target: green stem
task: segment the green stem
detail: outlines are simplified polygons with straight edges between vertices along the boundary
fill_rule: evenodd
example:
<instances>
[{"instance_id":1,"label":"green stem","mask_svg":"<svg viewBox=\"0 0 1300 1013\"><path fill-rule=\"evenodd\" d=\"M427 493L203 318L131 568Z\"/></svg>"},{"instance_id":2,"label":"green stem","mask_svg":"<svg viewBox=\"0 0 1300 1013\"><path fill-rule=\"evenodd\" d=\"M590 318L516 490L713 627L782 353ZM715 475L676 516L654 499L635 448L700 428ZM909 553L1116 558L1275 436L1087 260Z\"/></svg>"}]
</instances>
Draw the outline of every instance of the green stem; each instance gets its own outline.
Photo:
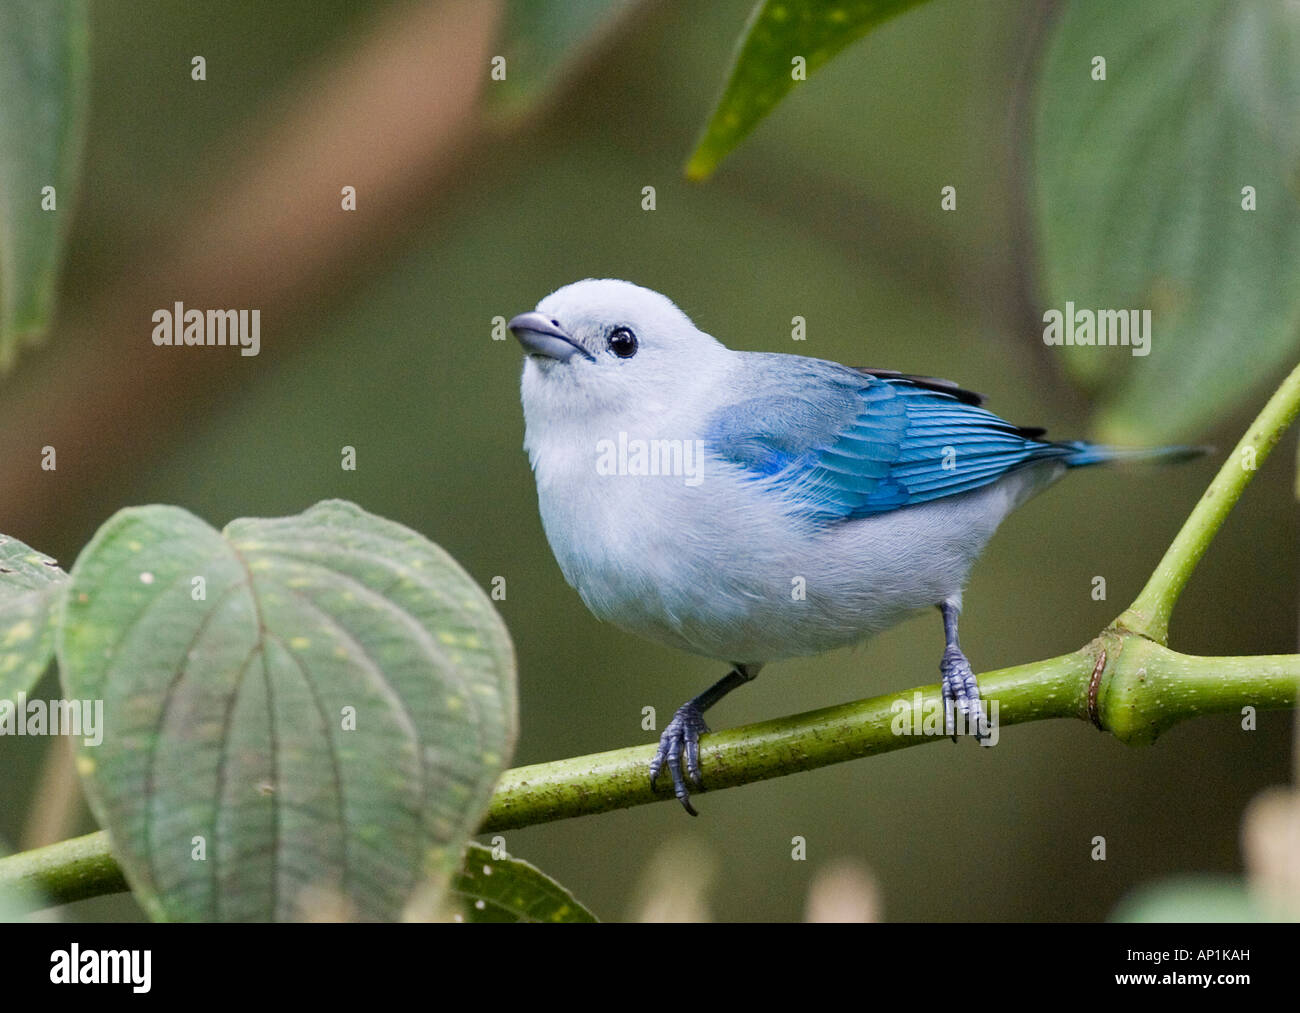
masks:
<instances>
[{"instance_id":1,"label":"green stem","mask_svg":"<svg viewBox=\"0 0 1300 1013\"><path fill-rule=\"evenodd\" d=\"M1098 725L1130 744L1148 744L1175 723L1203 714L1222 712L1241 712L1248 706L1260 711L1294 706L1300 681L1300 655L1209 657L1183 655L1132 633L1119 639L1119 654L1104 671L1099 682L1095 712Z\"/></svg>"},{"instance_id":2,"label":"green stem","mask_svg":"<svg viewBox=\"0 0 1300 1013\"><path fill-rule=\"evenodd\" d=\"M728 788L942 739L942 705L938 685L932 685L712 733L701 740L701 775L709 790ZM670 778L662 774L659 790L653 792L646 774L656 746L644 745L508 770L500 779L480 831L491 832L614 810L672 798ZM1055 717L1087 716L1087 686L1095 664L1087 650L981 675L979 681L985 700L996 701L995 734L1002 726Z\"/></svg>"},{"instance_id":3,"label":"green stem","mask_svg":"<svg viewBox=\"0 0 1300 1013\"><path fill-rule=\"evenodd\" d=\"M1297 366L1276 391L1228 458L1193 510L1136 600L1116 621L1117 627L1137 633L1161 644L1167 643L1169 622L1175 604L1196 566L1248 483L1300 411L1300 366Z\"/></svg>"},{"instance_id":4,"label":"green stem","mask_svg":"<svg viewBox=\"0 0 1300 1013\"><path fill-rule=\"evenodd\" d=\"M1300 655L1214 658L1184 656L1132 634L1109 633L1076 653L980 675L979 679L999 736L1004 726L1052 718L1072 717L1095 722L1128 742L1148 742L1178 720L1251 706L1261 710L1295 706ZM930 685L899 694L891 694L710 734L701 742L702 775L711 792L925 743L942 741L939 687ZM484 834L671 799L671 788L650 789L647 772L654 745L645 745L511 769L501 777L480 829ZM26 910L128 889L112 857L107 833L101 832L0 859L0 895L19 894L9 902Z\"/></svg>"},{"instance_id":5,"label":"green stem","mask_svg":"<svg viewBox=\"0 0 1300 1013\"><path fill-rule=\"evenodd\" d=\"M0 859L0 898L4 901L0 915L17 910L30 910L130 889L109 848L108 834L101 831Z\"/></svg>"}]
</instances>

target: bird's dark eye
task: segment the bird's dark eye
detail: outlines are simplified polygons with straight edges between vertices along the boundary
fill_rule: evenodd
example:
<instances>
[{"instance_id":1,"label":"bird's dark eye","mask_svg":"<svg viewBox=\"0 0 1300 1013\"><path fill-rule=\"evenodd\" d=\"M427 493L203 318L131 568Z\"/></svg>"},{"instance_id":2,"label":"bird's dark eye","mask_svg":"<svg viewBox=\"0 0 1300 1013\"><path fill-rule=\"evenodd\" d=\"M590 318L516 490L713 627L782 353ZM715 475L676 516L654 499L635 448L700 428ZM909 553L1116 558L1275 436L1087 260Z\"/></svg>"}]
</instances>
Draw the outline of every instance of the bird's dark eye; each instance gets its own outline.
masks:
<instances>
[{"instance_id":1,"label":"bird's dark eye","mask_svg":"<svg viewBox=\"0 0 1300 1013\"><path fill-rule=\"evenodd\" d=\"M621 358L629 358L636 354L638 343L636 336L628 327L618 327L611 332L608 339L608 347L615 355Z\"/></svg>"}]
</instances>

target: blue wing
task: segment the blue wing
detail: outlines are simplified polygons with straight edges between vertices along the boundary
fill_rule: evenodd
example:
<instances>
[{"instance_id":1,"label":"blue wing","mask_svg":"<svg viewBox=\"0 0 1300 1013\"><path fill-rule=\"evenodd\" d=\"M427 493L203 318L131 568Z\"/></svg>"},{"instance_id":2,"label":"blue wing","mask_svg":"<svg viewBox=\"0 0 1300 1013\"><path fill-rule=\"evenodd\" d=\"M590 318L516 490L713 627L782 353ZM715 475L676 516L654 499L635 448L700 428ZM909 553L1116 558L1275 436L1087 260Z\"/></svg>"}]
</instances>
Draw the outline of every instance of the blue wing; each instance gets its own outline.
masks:
<instances>
[{"instance_id":1,"label":"blue wing","mask_svg":"<svg viewBox=\"0 0 1300 1013\"><path fill-rule=\"evenodd\" d=\"M802 513L823 520L863 517L977 489L1030 462L1079 456L1086 444L1039 441L1042 431L1015 426L979 406L979 397L944 381L876 371L877 376L829 362L791 355L752 353L747 356L745 383L748 396L715 413L705 435L713 452L783 489Z\"/></svg>"}]
</instances>

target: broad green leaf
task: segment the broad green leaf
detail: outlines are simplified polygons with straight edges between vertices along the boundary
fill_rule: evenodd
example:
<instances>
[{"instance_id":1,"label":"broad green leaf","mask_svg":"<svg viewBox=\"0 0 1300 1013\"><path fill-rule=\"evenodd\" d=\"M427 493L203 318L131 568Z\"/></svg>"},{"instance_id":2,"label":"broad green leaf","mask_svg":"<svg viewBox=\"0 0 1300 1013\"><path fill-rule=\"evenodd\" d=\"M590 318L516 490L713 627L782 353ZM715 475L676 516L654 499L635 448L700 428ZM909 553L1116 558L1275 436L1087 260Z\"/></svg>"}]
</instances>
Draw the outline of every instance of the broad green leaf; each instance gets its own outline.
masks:
<instances>
[{"instance_id":1,"label":"broad green leaf","mask_svg":"<svg viewBox=\"0 0 1300 1013\"><path fill-rule=\"evenodd\" d=\"M1055 346L1074 377L1099 392L1102 404L1099 426L1103 439L1129 443L1196 438L1199 432L1293 363L1300 348L1300 12L1300 5L1269 0L1214 0L1141 4L1120 0L1085 0L1065 7L1041 69L1034 146L1038 223L1046 310L1138 310L1151 310L1150 354L1134 356L1132 346ZM1105 57L1105 81L1092 79L1095 56ZM1257 211L1243 210L1244 187L1253 187Z\"/></svg>"},{"instance_id":2,"label":"broad green leaf","mask_svg":"<svg viewBox=\"0 0 1300 1013\"><path fill-rule=\"evenodd\" d=\"M452 895L463 902L463 920L471 922L569 922L592 923L597 921L594 915L574 899L568 891L529 863L513 858L495 859L491 850L470 842L466 850L462 872L453 880Z\"/></svg>"},{"instance_id":3,"label":"broad green leaf","mask_svg":"<svg viewBox=\"0 0 1300 1013\"><path fill-rule=\"evenodd\" d=\"M805 78L851 43L886 21L924 0L765 0L756 7L742 35L727 84L686 167L686 176L699 181L709 177L728 153L801 81L796 76L796 60L801 59Z\"/></svg>"},{"instance_id":4,"label":"broad green leaf","mask_svg":"<svg viewBox=\"0 0 1300 1013\"><path fill-rule=\"evenodd\" d=\"M72 568L58 650L66 696L104 700L104 742L96 748L78 743L78 763L94 813L107 830L132 890L153 918L175 920L397 919L415 899L436 908L514 745L516 717L513 650L505 628L485 595L447 554L417 533L342 501L327 501L291 518L235 520L220 533L184 510L163 505L121 510L100 529Z\"/></svg>"},{"instance_id":5,"label":"broad green leaf","mask_svg":"<svg viewBox=\"0 0 1300 1013\"><path fill-rule=\"evenodd\" d=\"M17 692L29 690L45 671L54 650L54 614L57 596L68 578L54 560L32 549L15 539L0 535L0 701L13 700Z\"/></svg>"},{"instance_id":6,"label":"broad green leaf","mask_svg":"<svg viewBox=\"0 0 1300 1013\"><path fill-rule=\"evenodd\" d=\"M89 71L87 14L85 0L5 0L0 5L0 373L11 367L21 344L38 342L51 319L62 253L73 204L86 117ZM54 187L55 210L42 210L44 187Z\"/></svg>"},{"instance_id":7,"label":"broad green leaf","mask_svg":"<svg viewBox=\"0 0 1300 1013\"><path fill-rule=\"evenodd\" d=\"M488 98L506 116L519 116L551 90L568 69L639 0L582 0L578 2L539 3L534 0L508 0L498 55L505 58L505 79L489 81Z\"/></svg>"}]
</instances>

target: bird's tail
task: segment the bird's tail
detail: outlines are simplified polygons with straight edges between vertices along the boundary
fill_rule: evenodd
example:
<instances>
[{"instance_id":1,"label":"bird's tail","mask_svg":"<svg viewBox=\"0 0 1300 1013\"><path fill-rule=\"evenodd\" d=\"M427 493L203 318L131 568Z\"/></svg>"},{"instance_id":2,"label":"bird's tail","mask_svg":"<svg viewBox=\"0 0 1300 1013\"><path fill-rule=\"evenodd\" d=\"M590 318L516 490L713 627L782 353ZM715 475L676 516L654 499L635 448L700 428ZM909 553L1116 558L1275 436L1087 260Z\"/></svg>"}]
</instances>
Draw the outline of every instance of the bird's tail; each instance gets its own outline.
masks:
<instances>
[{"instance_id":1,"label":"bird's tail","mask_svg":"<svg viewBox=\"0 0 1300 1013\"><path fill-rule=\"evenodd\" d=\"M1055 444L1068 451L1062 460L1070 468L1106 463L1136 462L1155 463L1177 463L1197 458L1212 452L1213 448L1201 446L1172 446L1157 448L1140 448L1134 449L1118 448L1081 441L1069 441Z\"/></svg>"}]
</instances>

